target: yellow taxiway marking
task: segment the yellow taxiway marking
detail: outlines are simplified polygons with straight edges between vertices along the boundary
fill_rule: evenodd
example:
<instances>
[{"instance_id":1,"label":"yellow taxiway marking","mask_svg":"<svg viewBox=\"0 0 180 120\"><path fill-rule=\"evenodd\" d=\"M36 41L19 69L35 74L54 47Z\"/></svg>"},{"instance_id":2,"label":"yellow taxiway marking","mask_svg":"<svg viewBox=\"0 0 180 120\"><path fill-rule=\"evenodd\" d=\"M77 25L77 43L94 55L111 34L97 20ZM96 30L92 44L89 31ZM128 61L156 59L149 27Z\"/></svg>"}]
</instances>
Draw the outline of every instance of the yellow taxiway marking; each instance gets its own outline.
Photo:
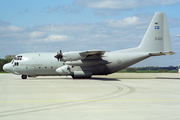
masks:
<instances>
[{"instance_id":1,"label":"yellow taxiway marking","mask_svg":"<svg viewBox=\"0 0 180 120\"><path fill-rule=\"evenodd\" d=\"M33 102L31 103L36 102L177 102L175 101L180 102L180 100L48 100L46 101L0 101L0 103L30 103Z\"/></svg>"}]
</instances>

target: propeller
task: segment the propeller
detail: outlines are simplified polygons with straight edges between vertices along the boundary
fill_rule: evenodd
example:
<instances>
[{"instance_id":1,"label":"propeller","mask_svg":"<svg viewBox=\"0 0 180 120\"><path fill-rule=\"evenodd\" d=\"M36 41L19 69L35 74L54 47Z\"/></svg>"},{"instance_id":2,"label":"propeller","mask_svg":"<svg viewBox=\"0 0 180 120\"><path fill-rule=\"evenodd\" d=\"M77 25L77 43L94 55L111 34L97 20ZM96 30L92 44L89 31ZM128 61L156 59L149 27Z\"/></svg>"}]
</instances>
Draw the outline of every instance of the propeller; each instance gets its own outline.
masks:
<instances>
[{"instance_id":1,"label":"propeller","mask_svg":"<svg viewBox=\"0 0 180 120\"><path fill-rule=\"evenodd\" d=\"M60 53L57 52L57 53L58 54L53 57L57 58L58 62L59 60L62 61L63 55L62 51L60 49Z\"/></svg>"}]
</instances>

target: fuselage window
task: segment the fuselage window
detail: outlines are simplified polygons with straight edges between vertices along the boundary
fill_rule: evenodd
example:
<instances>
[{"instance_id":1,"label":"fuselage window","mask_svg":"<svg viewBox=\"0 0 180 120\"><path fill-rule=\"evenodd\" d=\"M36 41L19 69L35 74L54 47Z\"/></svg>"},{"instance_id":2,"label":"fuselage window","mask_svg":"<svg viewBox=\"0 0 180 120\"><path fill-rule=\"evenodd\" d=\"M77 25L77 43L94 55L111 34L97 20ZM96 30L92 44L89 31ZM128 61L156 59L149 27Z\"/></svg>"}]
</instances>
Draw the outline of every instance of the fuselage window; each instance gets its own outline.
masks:
<instances>
[{"instance_id":1,"label":"fuselage window","mask_svg":"<svg viewBox=\"0 0 180 120\"><path fill-rule=\"evenodd\" d=\"M19 63L17 62L14 63L15 66L19 66Z\"/></svg>"}]
</instances>

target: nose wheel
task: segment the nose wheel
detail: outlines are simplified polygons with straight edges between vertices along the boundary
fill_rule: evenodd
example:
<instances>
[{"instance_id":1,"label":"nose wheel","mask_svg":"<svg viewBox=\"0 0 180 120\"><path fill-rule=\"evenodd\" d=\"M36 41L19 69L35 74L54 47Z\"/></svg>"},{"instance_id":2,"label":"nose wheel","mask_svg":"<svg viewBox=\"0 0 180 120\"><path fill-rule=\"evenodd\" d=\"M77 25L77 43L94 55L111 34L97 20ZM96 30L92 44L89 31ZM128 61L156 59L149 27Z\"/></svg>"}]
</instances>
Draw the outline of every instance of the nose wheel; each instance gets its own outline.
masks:
<instances>
[{"instance_id":1,"label":"nose wheel","mask_svg":"<svg viewBox=\"0 0 180 120\"><path fill-rule=\"evenodd\" d=\"M22 75L21 78L23 79L27 79L27 75Z\"/></svg>"}]
</instances>

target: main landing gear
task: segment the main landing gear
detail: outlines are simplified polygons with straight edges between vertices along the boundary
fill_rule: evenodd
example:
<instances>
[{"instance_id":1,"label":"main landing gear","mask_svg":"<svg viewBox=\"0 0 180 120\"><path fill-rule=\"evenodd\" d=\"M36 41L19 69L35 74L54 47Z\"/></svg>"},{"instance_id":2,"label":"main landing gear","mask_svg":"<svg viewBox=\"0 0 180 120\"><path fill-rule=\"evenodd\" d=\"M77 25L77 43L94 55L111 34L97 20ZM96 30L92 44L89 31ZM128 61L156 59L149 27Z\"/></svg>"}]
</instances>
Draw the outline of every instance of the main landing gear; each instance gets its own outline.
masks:
<instances>
[{"instance_id":1,"label":"main landing gear","mask_svg":"<svg viewBox=\"0 0 180 120\"><path fill-rule=\"evenodd\" d=\"M22 75L21 78L23 79L27 79L27 75Z\"/></svg>"},{"instance_id":2,"label":"main landing gear","mask_svg":"<svg viewBox=\"0 0 180 120\"><path fill-rule=\"evenodd\" d=\"M91 76L76 76L72 75L72 78L75 79L91 79Z\"/></svg>"}]
</instances>

